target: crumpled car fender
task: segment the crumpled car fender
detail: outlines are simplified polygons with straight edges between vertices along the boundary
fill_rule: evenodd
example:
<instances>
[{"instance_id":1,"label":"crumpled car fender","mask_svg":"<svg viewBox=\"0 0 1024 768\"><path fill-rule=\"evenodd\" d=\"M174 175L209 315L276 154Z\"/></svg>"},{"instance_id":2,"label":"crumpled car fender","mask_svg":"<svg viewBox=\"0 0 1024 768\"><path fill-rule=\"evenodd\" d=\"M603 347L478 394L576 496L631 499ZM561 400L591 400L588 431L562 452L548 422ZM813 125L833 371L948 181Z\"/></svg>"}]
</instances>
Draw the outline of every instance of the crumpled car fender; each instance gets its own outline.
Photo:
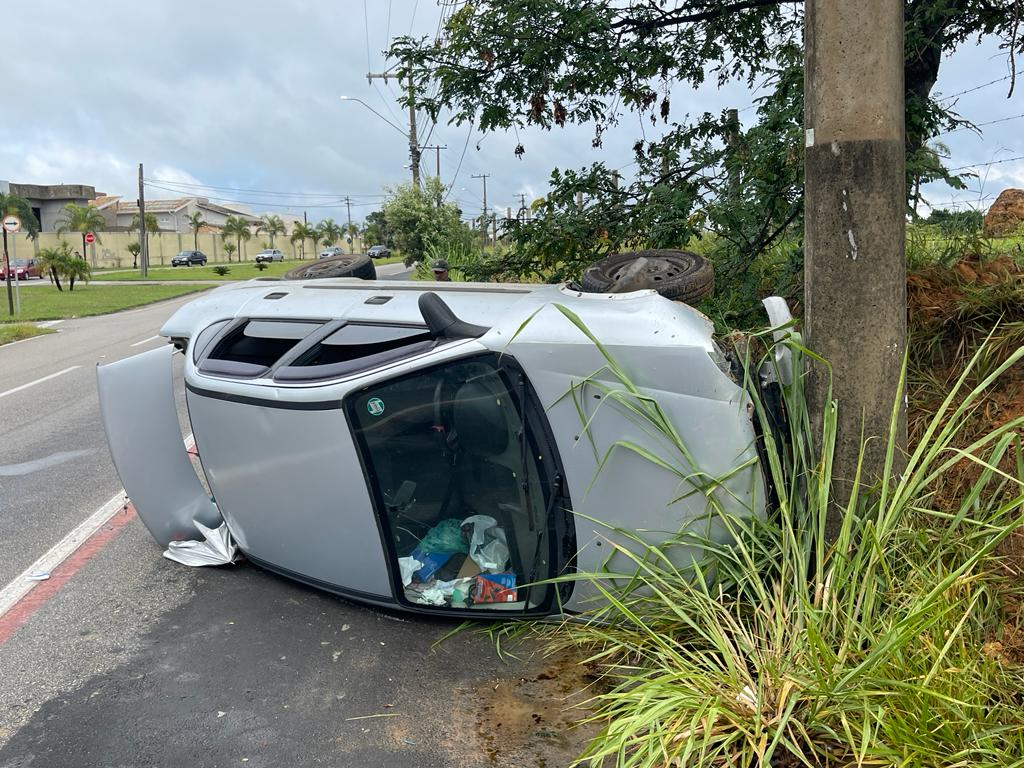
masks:
<instances>
[{"instance_id":1,"label":"crumpled car fender","mask_svg":"<svg viewBox=\"0 0 1024 768\"><path fill-rule=\"evenodd\" d=\"M156 541L165 548L171 541L203 538L193 522L197 521L210 528L216 528L223 523L223 517L200 482L192 466L183 443L175 405L172 382L172 347L166 346L109 364L96 366L101 416L114 464L122 483L139 516Z\"/></svg>"}]
</instances>

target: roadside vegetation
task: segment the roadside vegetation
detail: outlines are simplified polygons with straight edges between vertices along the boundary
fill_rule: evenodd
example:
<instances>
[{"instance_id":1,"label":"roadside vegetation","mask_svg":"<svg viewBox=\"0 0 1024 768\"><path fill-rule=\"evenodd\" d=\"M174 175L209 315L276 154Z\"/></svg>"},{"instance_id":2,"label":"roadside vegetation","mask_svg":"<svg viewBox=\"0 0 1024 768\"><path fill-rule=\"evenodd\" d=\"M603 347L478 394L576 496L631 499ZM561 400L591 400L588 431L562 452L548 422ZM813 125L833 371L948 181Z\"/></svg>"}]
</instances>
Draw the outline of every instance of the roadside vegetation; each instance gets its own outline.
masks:
<instances>
[{"instance_id":1,"label":"roadside vegetation","mask_svg":"<svg viewBox=\"0 0 1024 768\"><path fill-rule=\"evenodd\" d=\"M30 323L0 323L0 346L13 342L37 336L55 332L52 329L39 327Z\"/></svg>"},{"instance_id":2,"label":"roadside vegetation","mask_svg":"<svg viewBox=\"0 0 1024 768\"><path fill-rule=\"evenodd\" d=\"M765 469L778 493L778 505L765 520L731 518L715 500L713 477L702 481L689 463L689 453L659 408L604 349L611 386L588 380L574 383L577 397L597 396L663 440L664 454L645 458L706 491L708 515L724 523L727 542L703 539L701 523L651 547L634 532L616 531L632 542L628 550L607 539L630 567L562 577L589 582L605 602L569 622L508 627L501 634L533 633L553 651L574 650L589 668L593 683L586 717L601 729L579 761L587 766L668 766L1024 765L1024 637L1021 633L1021 512L1024 501L1023 407L992 414L993 400L1008 386L1020 388L1024 335L1017 320L1005 325L981 322L948 362L952 378L925 410L913 410L914 440L904 474L855 494L843 511L841 531L834 542L825 541L836 412L829 409L821 433L812 430L800 375L783 392L789 431L776 443L765 402L753 380L745 383L766 438ZM741 359L773 360L768 333L755 333L735 349ZM697 545L706 555L693 567L679 567L670 555L680 547ZM783 341L800 359L808 353L793 334ZM900 461L892 438L887 445L887 468ZM613 455L631 449L624 444L595 448ZM599 344L570 312L562 313Z\"/></svg>"},{"instance_id":3,"label":"roadside vegetation","mask_svg":"<svg viewBox=\"0 0 1024 768\"><path fill-rule=\"evenodd\" d=\"M56 291L38 287L22 289L20 293L21 312L15 319L19 322L84 317L112 313L208 289L207 285L81 285L73 293Z\"/></svg>"}]
</instances>

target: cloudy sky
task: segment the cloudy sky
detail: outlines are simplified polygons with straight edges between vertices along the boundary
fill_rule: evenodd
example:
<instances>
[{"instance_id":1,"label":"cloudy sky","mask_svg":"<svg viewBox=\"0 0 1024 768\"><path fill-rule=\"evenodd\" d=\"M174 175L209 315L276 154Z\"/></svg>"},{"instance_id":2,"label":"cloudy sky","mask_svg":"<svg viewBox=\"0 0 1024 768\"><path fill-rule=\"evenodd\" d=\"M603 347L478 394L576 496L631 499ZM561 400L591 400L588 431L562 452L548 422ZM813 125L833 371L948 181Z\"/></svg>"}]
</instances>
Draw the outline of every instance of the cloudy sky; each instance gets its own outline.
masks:
<instances>
[{"instance_id":1,"label":"cloudy sky","mask_svg":"<svg viewBox=\"0 0 1024 768\"><path fill-rule=\"evenodd\" d=\"M135 199L137 164L144 161L152 198L200 194L226 203L246 203L253 209L345 218L344 196L351 196L353 219L360 220L381 202L384 187L409 180L407 141L399 132L358 102L341 102L340 95L356 97L401 127L405 121L393 82L368 84L364 74L388 67L382 54L390 34L435 34L440 12L435 0L224 0L216 1L47 0L45 17L25 6L4 16L2 42L4 88L0 111L0 179L25 183L81 183ZM515 135L481 133L442 123L432 128L421 115L420 138L449 147L441 153L442 177L467 212L479 210L482 185L471 176L488 172L488 202L500 210L517 206L520 192L531 199L544 193L551 167L578 167L600 159L618 168L632 161L631 146L640 133L637 120L627 120L606 137L603 150L592 150L590 128L519 132L528 152L523 160L514 158ZM1024 81L1008 101L1005 80L959 96L959 111L977 123L1004 120L985 127L983 137L966 130L946 136L954 167L1008 160L982 168L970 192L929 189L933 202L987 203L1005 186L1024 187L1024 159L1024 131ZM947 96L1007 75L1006 59L991 42L961 49L943 65L937 91ZM694 113L749 105L753 95L738 86L722 92L709 86L699 91L676 91L672 103Z\"/></svg>"}]
</instances>

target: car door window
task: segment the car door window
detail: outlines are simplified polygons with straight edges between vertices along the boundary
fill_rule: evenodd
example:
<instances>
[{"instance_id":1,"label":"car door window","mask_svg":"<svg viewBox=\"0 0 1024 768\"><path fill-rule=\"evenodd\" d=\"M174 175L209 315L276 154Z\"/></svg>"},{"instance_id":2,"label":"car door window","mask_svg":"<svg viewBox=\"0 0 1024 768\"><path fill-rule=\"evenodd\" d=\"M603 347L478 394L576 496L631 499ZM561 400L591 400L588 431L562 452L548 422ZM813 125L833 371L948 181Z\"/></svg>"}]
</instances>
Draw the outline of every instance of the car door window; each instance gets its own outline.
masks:
<instances>
[{"instance_id":1,"label":"car door window","mask_svg":"<svg viewBox=\"0 0 1024 768\"><path fill-rule=\"evenodd\" d=\"M427 369L360 390L346 400L389 551L399 599L405 603L451 611L488 611L523 612L546 609L554 595L550 586L529 586L555 574L556 546L565 525L554 525L555 508L568 507L555 481L557 460L546 439L527 417L526 381L508 356L483 355Z\"/></svg>"}]
</instances>

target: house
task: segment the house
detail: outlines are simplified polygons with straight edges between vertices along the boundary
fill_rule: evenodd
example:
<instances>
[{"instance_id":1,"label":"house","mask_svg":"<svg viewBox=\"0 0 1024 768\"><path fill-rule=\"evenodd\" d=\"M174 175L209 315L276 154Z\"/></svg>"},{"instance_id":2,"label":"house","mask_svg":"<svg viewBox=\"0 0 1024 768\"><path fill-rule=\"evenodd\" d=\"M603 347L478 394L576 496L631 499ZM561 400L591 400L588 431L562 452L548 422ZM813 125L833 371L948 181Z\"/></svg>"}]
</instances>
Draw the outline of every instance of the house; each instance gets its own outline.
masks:
<instances>
[{"instance_id":1,"label":"house","mask_svg":"<svg viewBox=\"0 0 1024 768\"><path fill-rule=\"evenodd\" d=\"M259 218L247 210L211 203L208 199L200 197L188 197L171 199L154 199L146 202L146 213L155 215L160 232L171 232L188 233L192 231L188 218L199 211L206 226L204 231L219 230L230 216L241 217L254 226L259 223ZM139 211L137 201L125 201L118 197L105 196L92 201L92 205L98 209L106 220L109 231L128 231Z\"/></svg>"},{"instance_id":2,"label":"house","mask_svg":"<svg viewBox=\"0 0 1024 768\"><path fill-rule=\"evenodd\" d=\"M76 184L42 185L13 183L0 180L0 192L14 194L27 200L40 225L40 232L56 232L61 220L63 207L69 203L85 205L99 196L104 197L103 193L97 193L93 186Z\"/></svg>"}]
</instances>

